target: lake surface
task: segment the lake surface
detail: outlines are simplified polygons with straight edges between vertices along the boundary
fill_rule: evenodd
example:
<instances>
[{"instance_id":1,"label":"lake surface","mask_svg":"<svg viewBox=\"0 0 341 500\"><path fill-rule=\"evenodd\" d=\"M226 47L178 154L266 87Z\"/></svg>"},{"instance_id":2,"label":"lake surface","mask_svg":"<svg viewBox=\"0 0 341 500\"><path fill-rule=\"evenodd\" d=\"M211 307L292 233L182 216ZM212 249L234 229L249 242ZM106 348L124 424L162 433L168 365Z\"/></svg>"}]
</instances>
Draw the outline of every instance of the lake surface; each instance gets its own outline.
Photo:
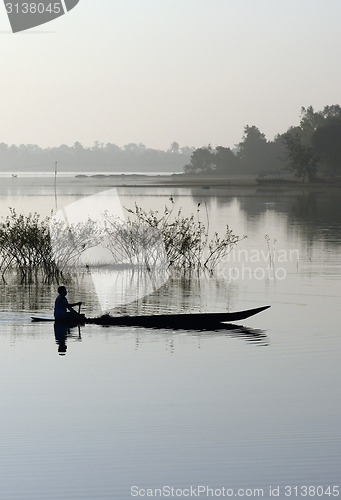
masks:
<instances>
[{"instance_id":1,"label":"lake surface","mask_svg":"<svg viewBox=\"0 0 341 500\"><path fill-rule=\"evenodd\" d=\"M195 213L199 202L203 222L209 221L210 231L223 231L226 223L238 236L248 235L213 276L186 276L175 274L157 291L134 301L136 290L124 281L124 293L117 287L112 293L112 304L118 310L132 313L242 310L269 304L272 308L229 329L214 331L156 330L139 328L87 326L70 330L65 345L57 344L53 324L33 324L30 320L32 313L50 314L57 287L40 283L33 287L18 284L12 279L1 285L0 326L0 383L1 405L0 498L6 500L99 500L140 498L143 493L161 497L157 488L174 488L173 497L185 497L192 487L201 498L228 496L270 497L270 490L279 487L280 497L285 498L292 487L291 496L305 496L304 486L315 486L307 496L336 497L341 475L340 319L341 273L341 200L339 191L270 191L255 190L119 187L117 191L123 207L132 208L135 204L162 211L171 194L184 213ZM81 198L114 187L112 181L67 178L59 179L56 199L52 178L26 179L1 179L0 215L7 216L9 206L23 212L36 211L44 216ZM86 315L98 314L102 300L95 292L93 277L85 275L69 284L69 299L83 302Z\"/></svg>"}]
</instances>

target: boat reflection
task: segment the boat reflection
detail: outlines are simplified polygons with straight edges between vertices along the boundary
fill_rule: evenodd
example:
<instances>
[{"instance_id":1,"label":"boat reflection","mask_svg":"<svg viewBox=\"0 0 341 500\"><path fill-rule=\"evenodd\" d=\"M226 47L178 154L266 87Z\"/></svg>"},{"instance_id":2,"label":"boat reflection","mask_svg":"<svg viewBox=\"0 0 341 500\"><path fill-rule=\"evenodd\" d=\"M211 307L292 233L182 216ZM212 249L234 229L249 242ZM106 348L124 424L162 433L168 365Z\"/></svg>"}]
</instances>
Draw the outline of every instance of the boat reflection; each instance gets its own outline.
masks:
<instances>
[{"instance_id":1,"label":"boat reflection","mask_svg":"<svg viewBox=\"0 0 341 500\"><path fill-rule=\"evenodd\" d=\"M270 345L270 341L264 330L245 327L241 325L227 324L219 327L213 331L218 332L224 330L227 336L235 338L243 339L248 342L252 343L256 343L261 345L266 346Z\"/></svg>"},{"instance_id":2,"label":"boat reflection","mask_svg":"<svg viewBox=\"0 0 341 500\"><path fill-rule=\"evenodd\" d=\"M251 328L240 325L229 323L219 323L208 328L203 327L203 328L188 329L180 328L167 328L163 327L162 329L154 328L150 328L149 331L164 333L174 333L174 335L181 333L189 334L193 337L194 336L202 338L203 337L209 338L221 336L244 340L247 342L265 346L271 345L268 337L264 330ZM139 330L141 333L141 328L135 326L134 330ZM139 336L139 342L141 345L141 336Z\"/></svg>"},{"instance_id":3,"label":"boat reflection","mask_svg":"<svg viewBox=\"0 0 341 500\"><path fill-rule=\"evenodd\" d=\"M166 343L166 350L170 349L173 354L176 349L176 339L181 336L188 335L199 339L221 337L226 337L236 339L240 339L250 343L265 347L270 345L269 339L264 330L247 327L240 325L228 323L219 323L208 328L200 328L190 329L161 327L147 328L136 326L118 326L96 325L96 328L107 329L114 335L116 339L130 335L135 335L135 349L137 349L147 342L153 341L157 342L162 341ZM65 325L54 323L54 333L59 355L65 356L67 351L67 339L81 340L81 326L69 327ZM73 332L77 328L77 335ZM82 328L87 328L90 326L82 326Z\"/></svg>"}]
</instances>

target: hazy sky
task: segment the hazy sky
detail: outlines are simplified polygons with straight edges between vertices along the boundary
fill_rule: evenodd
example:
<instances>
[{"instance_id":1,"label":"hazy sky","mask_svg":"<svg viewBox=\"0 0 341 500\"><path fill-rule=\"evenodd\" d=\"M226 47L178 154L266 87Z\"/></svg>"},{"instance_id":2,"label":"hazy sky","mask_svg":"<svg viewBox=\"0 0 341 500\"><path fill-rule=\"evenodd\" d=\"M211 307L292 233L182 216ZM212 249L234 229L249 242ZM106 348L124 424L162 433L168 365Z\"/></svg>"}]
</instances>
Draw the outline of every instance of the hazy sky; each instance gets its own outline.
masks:
<instances>
[{"instance_id":1,"label":"hazy sky","mask_svg":"<svg viewBox=\"0 0 341 500\"><path fill-rule=\"evenodd\" d=\"M240 141L245 124L258 126L268 139L298 122L301 106L313 105L317 111L328 104L341 103L341 29L341 0L99 0L80 0L79 4L66 15L50 23L26 32L12 34L4 6L0 5L1 96L0 141L12 144L28 143L50 146L80 142L90 146L95 141L116 143L121 146L130 142L144 143L149 147L166 149L173 140L185 145L198 147L206 144L231 146Z\"/></svg>"}]
</instances>

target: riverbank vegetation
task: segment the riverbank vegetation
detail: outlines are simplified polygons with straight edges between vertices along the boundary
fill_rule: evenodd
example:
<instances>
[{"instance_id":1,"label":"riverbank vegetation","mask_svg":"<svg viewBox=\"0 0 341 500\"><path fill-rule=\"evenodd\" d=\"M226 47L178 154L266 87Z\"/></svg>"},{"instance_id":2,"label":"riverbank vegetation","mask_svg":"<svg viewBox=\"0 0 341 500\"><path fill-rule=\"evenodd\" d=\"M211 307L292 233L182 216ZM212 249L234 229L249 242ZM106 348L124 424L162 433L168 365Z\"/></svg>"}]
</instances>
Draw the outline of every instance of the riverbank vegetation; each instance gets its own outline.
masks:
<instances>
[{"instance_id":1,"label":"riverbank vegetation","mask_svg":"<svg viewBox=\"0 0 341 500\"><path fill-rule=\"evenodd\" d=\"M242 141L233 148L218 146L213 149L210 145L197 149L192 153L190 162L183 168L187 174L234 175L242 175L251 174L272 177L281 172L289 172L299 179L313 181L320 175L332 178L341 173L341 107L337 104L330 106L326 106L320 111L315 111L313 107L302 108L299 125L290 127L285 133L277 134L273 140L267 140L264 134L254 125L245 127Z\"/></svg>"},{"instance_id":2,"label":"riverbank vegetation","mask_svg":"<svg viewBox=\"0 0 341 500\"><path fill-rule=\"evenodd\" d=\"M255 178L259 176L269 179L278 178L279 173L292 175L303 181L314 181L319 176L333 178L341 173L341 106L335 103L316 112L312 106L302 107L298 125L290 126L287 131L276 134L272 140L267 139L264 133L255 125L245 125L240 143L233 145L204 146L197 148L181 145L174 140L166 150L148 148L143 144L130 143L121 147L113 143L101 143L97 141L89 148L76 141L72 146L62 145L57 147L45 148L30 144L17 146L0 143L0 170L43 171L54 171L57 160L58 171L73 171L81 175L90 172L126 173L149 172L173 172L189 174L196 176L204 175L229 177L251 175Z\"/></svg>"}]
</instances>

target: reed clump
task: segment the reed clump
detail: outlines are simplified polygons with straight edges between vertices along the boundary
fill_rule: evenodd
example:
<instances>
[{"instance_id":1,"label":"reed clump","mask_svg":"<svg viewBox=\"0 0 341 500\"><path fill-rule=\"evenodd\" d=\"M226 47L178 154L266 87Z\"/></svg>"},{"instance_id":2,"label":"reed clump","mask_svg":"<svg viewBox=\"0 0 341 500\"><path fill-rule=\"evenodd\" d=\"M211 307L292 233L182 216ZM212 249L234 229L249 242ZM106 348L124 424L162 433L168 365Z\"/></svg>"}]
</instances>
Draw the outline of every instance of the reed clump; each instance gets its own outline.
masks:
<instances>
[{"instance_id":1,"label":"reed clump","mask_svg":"<svg viewBox=\"0 0 341 500\"><path fill-rule=\"evenodd\" d=\"M135 204L135 210L125 209L133 215L138 223L143 226L156 230L161 234L164 244L169 266L174 268L187 270L194 269L200 270L205 269L212 272L228 253L229 254L237 243L246 237L236 236L227 224L225 227L225 232L222 237L216 231L211 237L209 233L209 219L206 211L207 222L205 226L201 219L201 215L200 202L197 206L197 214L188 216L183 215L182 208L175 210L175 203L173 197L168 198L172 206L165 206L162 214L155 210L146 211ZM133 225L134 221L128 220L128 225Z\"/></svg>"},{"instance_id":2,"label":"reed clump","mask_svg":"<svg viewBox=\"0 0 341 500\"><path fill-rule=\"evenodd\" d=\"M63 276L63 272L87 267L87 256L84 252L92 248L103 247L110 251L114 263L124 263L149 269L163 267L184 270L207 270L212 272L216 267L241 239L226 224L224 236L220 236L217 232L210 235L208 215L206 226L200 219L200 202L197 207L197 215L184 216L181 208L176 211L174 199L170 197L171 207L165 206L163 213L151 210L148 212L136 205L134 210L125 209L135 217L124 222L106 212L102 214L102 220L96 221L89 220L70 225L55 218L47 217L43 219L36 213L26 215L18 214L12 207L9 214L0 224L0 273L4 280L7 273L15 271L24 283L40 276L47 281L58 280Z\"/></svg>"},{"instance_id":3,"label":"reed clump","mask_svg":"<svg viewBox=\"0 0 341 500\"><path fill-rule=\"evenodd\" d=\"M52 253L49 225L50 218L41 219L37 213L31 213L27 215L19 214L12 208L10 208L10 214L0 224L0 272L4 280L7 272L16 271L24 282L31 280L40 273L46 278L50 279L58 276L59 272L55 264Z\"/></svg>"}]
</instances>

